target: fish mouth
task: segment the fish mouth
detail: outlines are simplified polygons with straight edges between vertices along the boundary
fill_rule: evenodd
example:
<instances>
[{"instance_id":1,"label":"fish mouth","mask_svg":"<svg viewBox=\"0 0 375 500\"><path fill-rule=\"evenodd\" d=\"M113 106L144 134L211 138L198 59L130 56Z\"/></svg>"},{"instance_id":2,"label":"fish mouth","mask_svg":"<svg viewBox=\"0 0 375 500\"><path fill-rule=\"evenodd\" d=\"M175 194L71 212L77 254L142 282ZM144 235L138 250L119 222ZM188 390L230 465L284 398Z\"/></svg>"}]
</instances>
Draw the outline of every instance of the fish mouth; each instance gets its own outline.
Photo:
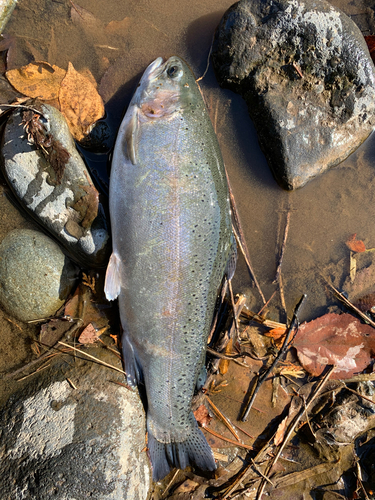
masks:
<instances>
[{"instance_id":1,"label":"fish mouth","mask_svg":"<svg viewBox=\"0 0 375 500\"><path fill-rule=\"evenodd\" d=\"M156 77L162 72L161 67L163 65L164 61L163 57L159 57L156 59L151 63L149 65L146 69L142 78L143 81L154 79Z\"/></svg>"}]
</instances>

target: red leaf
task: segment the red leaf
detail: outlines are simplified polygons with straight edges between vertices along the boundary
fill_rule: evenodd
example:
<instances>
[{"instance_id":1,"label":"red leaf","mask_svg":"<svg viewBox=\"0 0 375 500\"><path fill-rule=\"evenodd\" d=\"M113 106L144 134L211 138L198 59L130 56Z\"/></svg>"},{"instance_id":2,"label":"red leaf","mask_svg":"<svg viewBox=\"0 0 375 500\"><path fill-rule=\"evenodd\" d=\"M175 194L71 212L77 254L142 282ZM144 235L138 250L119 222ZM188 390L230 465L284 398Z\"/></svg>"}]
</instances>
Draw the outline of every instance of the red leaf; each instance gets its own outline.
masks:
<instances>
[{"instance_id":1,"label":"red leaf","mask_svg":"<svg viewBox=\"0 0 375 500\"><path fill-rule=\"evenodd\" d=\"M206 427L212 419L206 407L203 404L198 407L196 411L194 411L194 415L197 421L202 427Z\"/></svg>"},{"instance_id":2,"label":"red leaf","mask_svg":"<svg viewBox=\"0 0 375 500\"><path fill-rule=\"evenodd\" d=\"M301 324L294 342L294 346L297 350L298 358L304 369L314 376L319 376L327 365L336 365L336 369L330 378L345 379L362 372L368 366L375 351L375 329L368 325L363 324L350 314L337 314L329 313L308 323Z\"/></svg>"},{"instance_id":3,"label":"red leaf","mask_svg":"<svg viewBox=\"0 0 375 500\"><path fill-rule=\"evenodd\" d=\"M375 37L374 35L370 35L364 37L368 47L373 62L375 62Z\"/></svg>"},{"instance_id":4,"label":"red leaf","mask_svg":"<svg viewBox=\"0 0 375 500\"><path fill-rule=\"evenodd\" d=\"M346 244L351 251L359 253L361 252L365 252L366 248L364 242L361 240L357 240L356 237L356 233L352 235L351 235L349 239L346 242Z\"/></svg>"}]
</instances>

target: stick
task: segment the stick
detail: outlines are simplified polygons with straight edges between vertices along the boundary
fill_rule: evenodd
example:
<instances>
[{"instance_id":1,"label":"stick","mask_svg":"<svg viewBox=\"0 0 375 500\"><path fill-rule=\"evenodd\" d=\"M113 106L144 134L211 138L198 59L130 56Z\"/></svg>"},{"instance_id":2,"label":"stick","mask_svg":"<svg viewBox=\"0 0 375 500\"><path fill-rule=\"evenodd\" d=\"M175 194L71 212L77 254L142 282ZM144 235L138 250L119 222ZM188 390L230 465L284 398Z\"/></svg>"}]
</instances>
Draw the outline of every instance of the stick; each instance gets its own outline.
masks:
<instances>
[{"instance_id":1,"label":"stick","mask_svg":"<svg viewBox=\"0 0 375 500\"><path fill-rule=\"evenodd\" d=\"M243 448L252 450L254 449L253 446L244 444L240 442L227 438L219 434L212 430L207 427L202 427L202 429L215 436L225 441L235 445L235 446Z\"/></svg>"},{"instance_id":2,"label":"stick","mask_svg":"<svg viewBox=\"0 0 375 500\"><path fill-rule=\"evenodd\" d=\"M233 216L233 222L232 227L239 247L243 255L251 277L261 297L264 305L267 302L263 294L256 277L250 261L250 257L242 229L232 190L230 185L229 178L227 172L226 173L227 181L230 199L231 208Z\"/></svg>"},{"instance_id":3,"label":"stick","mask_svg":"<svg viewBox=\"0 0 375 500\"><path fill-rule=\"evenodd\" d=\"M292 333L298 322L298 313L306 297L305 293L301 298L297 305L296 305L291 323L288 329L284 340L283 345L278 354L271 365L258 379L255 388L249 401L245 408L241 419L243 422L246 421L256 396L259 390L262 383L269 375L274 369L286 351L289 346L289 341L291 338Z\"/></svg>"},{"instance_id":4,"label":"stick","mask_svg":"<svg viewBox=\"0 0 375 500\"><path fill-rule=\"evenodd\" d=\"M37 342L42 345L48 348L47 351L42 354L37 358L31 361L25 365L10 373L4 375L4 378L7 379L12 377L21 373L25 370L32 367L51 355L51 350L55 347L58 342L56 342L53 346L49 346L40 342ZM62 333L61 338L65 335L71 335L75 331L82 326L83 320L79 319L68 331ZM21 380L23 379L18 379Z\"/></svg>"},{"instance_id":5,"label":"stick","mask_svg":"<svg viewBox=\"0 0 375 500\"><path fill-rule=\"evenodd\" d=\"M62 345L80 353L94 360L98 363L102 365L106 366L123 374L126 375L126 372L97 358L83 351L63 342L59 341L57 342Z\"/></svg>"},{"instance_id":6,"label":"stick","mask_svg":"<svg viewBox=\"0 0 375 500\"><path fill-rule=\"evenodd\" d=\"M277 268L275 277L273 281L274 284L278 282L279 274L280 276L281 267L285 251L286 243L288 235L289 228L290 222L290 217L291 213L289 208L287 215L286 223L285 227L283 240L280 252L279 258L279 262Z\"/></svg>"},{"instance_id":7,"label":"stick","mask_svg":"<svg viewBox=\"0 0 375 500\"><path fill-rule=\"evenodd\" d=\"M216 406L210 398L206 395L206 399L211 407L213 411L217 416L217 417L221 419L225 425L238 441L240 442L240 439L236 431L231 423L228 419Z\"/></svg>"},{"instance_id":8,"label":"stick","mask_svg":"<svg viewBox=\"0 0 375 500\"><path fill-rule=\"evenodd\" d=\"M344 303L348 308L352 310L358 315L359 315L364 322L375 328L375 322L373 321L366 315L356 307L341 293L340 293L322 274L321 277L325 282L334 292L334 293L340 301Z\"/></svg>"},{"instance_id":9,"label":"stick","mask_svg":"<svg viewBox=\"0 0 375 500\"><path fill-rule=\"evenodd\" d=\"M282 452L290 438L295 428L300 420L303 416L306 411L316 398L330 377L334 370L335 370L336 366L331 366L322 380L320 380L314 392L306 405L302 405L301 408L291 423L282 443L279 448L266 471L266 474L268 477L272 469L278 460ZM257 493L256 500L260 500L264 490L266 483L265 479L263 479L260 485Z\"/></svg>"}]
</instances>

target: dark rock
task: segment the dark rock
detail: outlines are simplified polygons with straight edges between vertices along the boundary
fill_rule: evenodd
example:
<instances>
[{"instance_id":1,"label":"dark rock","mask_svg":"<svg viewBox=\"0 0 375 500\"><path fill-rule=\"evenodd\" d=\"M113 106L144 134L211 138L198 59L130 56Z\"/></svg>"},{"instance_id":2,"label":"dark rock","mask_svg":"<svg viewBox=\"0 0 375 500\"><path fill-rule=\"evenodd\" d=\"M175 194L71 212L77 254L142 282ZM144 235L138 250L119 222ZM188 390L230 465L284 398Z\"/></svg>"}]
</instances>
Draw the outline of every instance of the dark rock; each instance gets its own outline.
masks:
<instances>
[{"instance_id":1,"label":"dark rock","mask_svg":"<svg viewBox=\"0 0 375 500\"><path fill-rule=\"evenodd\" d=\"M25 121L24 109L16 110L8 120L4 133L2 153L4 175L17 198L29 214L55 237L67 250L70 256L85 267L101 267L106 265L109 251L109 237L104 210L83 160L77 150L65 119L57 109L47 104L41 104L40 108L43 116L39 116L37 127L43 126L45 134L54 139L56 146L46 150L30 143L30 139ZM55 160L54 168L52 164L52 156ZM50 144L47 139L44 144Z\"/></svg>"},{"instance_id":2,"label":"dark rock","mask_svg":"<svg viewBox=\"0 0 375 500\"><path fill-rule=\"evenodd\" d=\"M4 308L14 317L24 322L48 317L54 315L59 308L63 305L75 282L78 274L77 269L63 253L57 243L39 231L24 229L19 229L11 232L4 238L0 245L0 301Z\"/></svg>"},{"instance_id":3,"label":"dark rock","mask_svg":"<svg viewBox=\"0 0 375 500\"><path fill-rule=\"evenodd\" d=\"M99 500L146 500L150 484L150 468L145 448L145 414L138 394L115 382L125 383L124 376L95 363L88 363L78 358L69 369L64 361L55 361L53 368L33 375L26 386L13 395L0 411L0 448L1 466L0 475L2 500L51 500L82 500L88 498ZM107 350L96 348L92 354L119 368L122 364Z\"/></svg>"},{"instance_id":4,"label":"dark rock","mask_svg":"<svg viewBox=\"0 0 375 500\"><path fill-rule=\"evenodd\" d=\"M243 96L256 127L260 144L277 181L285 189L299 188L314 177L342 161L368 137L374 127L375 85L375 70L362 34L357 27L346 15L323 0L307 0L301 3L296 0L242 0L232 6L224 15L216 31L212 54L213 65L220 85L231 89Z\"/></svg>"}]
</instances>

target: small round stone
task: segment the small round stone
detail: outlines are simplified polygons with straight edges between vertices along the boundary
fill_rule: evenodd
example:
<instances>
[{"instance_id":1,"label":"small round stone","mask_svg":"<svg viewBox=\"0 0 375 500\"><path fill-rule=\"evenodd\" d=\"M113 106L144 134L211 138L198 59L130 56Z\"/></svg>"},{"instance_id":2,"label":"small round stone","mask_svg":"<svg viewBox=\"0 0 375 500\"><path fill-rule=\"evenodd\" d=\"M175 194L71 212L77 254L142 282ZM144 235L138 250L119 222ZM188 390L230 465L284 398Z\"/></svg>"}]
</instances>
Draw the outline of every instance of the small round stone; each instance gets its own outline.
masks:
<instances>
[{"instance_id":1,"label":"small round stone","mask_svg":"<svg viewBox=\"0 0 375 500\"><path fill-rule=\"evenodd\" d=\"M63 253L57 243L39 231L23 229L19 229L11 232L4 238L0 245L0 302L10 315L22 321L29 321L52 316L63 305L77 278L77 268Z\"/></svg>"}]
</instances>

